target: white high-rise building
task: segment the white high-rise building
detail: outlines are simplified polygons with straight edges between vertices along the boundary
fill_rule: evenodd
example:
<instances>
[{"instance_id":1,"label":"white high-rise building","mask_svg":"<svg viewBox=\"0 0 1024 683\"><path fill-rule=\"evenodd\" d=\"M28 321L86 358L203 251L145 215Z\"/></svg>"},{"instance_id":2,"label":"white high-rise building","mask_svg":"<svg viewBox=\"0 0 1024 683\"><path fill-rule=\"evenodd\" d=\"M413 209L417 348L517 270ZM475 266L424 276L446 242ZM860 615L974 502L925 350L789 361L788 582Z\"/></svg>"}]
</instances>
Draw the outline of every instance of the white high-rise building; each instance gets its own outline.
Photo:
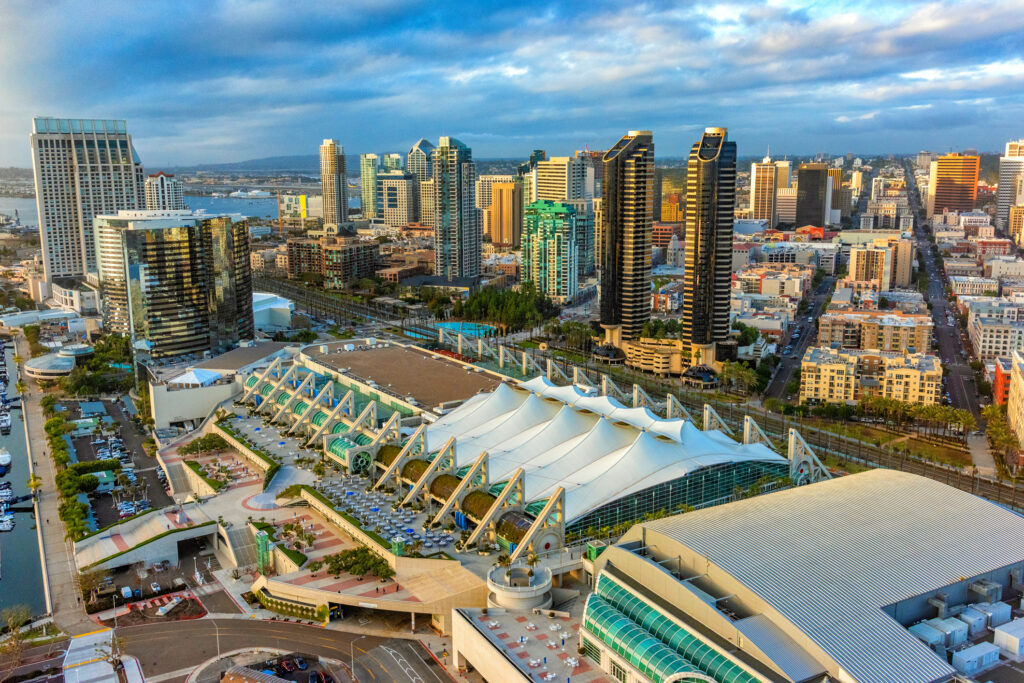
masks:
<instances>
[{"instance_id":1,"label":"white high-rise building","mask_svg":"<svg viewBox=\"0 0 1024 683\"><path fill-rule=\"evenodd\" d=\"M377 178L378 187L377 196L379 215L386 224L396 228L404 226L416 220L418 199L417 184L414 176L410 173L400 170L378 173Z\"/></svg>"},{"instance_id":2,"label":"white high-rise building","mask_svg":"<svg viewBox=\"0 0 1024 683\"><path fill-rule=\"evenodd\" d=\"M559 202L570 200L585 199L593 200L595 191L594 168L592 158L588 156L577 156L575 157L553 157L538 161L531 171L532 182L529 189L531 196L529 202L544 200Z\"/></svg>"},{"instance_id":3,"label":"white high-rise building","mask_svg":"<svg viewBox=\"0 0 1024 683\"><path fill-rule=\"evenodd\" d=\"M62 119L41 117L33 119L33 131L30 137L45 280L49 282L58 277L73 277L96 271L96 251L93 227L93 217L122 210L137 210L145 206L144 171L123 120Z\"/></svg>"},{"instance_id":4,"label":"white high-rise building","mask_svg":"<svg viewBox=\"0 0 1024 683\"><path fill-rule=\"evenodd\" d=\"M492 201L492 185L496 183L508 183L513 182L514 178L512 175L479 175L476 184L476 205L478 209L485 210L491 207Z\"/></svg>"},{"instance_id":5,"label":"white high-rise building","mask_svg":"<svg viewBox=\"0 0 1024 683\"><path fill-rule=\"evenodd\" d=\"M346 221L348 217L347 192L347 178L344 148L339 145L337 140L325 139L320 148L320 164L323 201L323 219L325 225L338 225Z\"/></svg>"},{"instance_id":6,"label":"white high-rise building","mask_svg":"<svg viewBox=\"0 0 1024 683\"><path fill-rule=\"evenodd\" d=\"M1018 180L1024 176L1024 139L1006 142L1005 153L999 160L999 181L997 199L997 226L1002 230L1006 230L1010 206L1015 205Z\"/></svg>"},{"instance_id":7,"label":"white high-rise building","mask_svg":"<svg viewBox=\"0 0 1024 683\"><path fill-rule=\"evenodd\" d=\"M182 183L171 174L160 172L149 176L145 179L145 209L150 210L185 210Z\"/></svg>"}]
</instances>

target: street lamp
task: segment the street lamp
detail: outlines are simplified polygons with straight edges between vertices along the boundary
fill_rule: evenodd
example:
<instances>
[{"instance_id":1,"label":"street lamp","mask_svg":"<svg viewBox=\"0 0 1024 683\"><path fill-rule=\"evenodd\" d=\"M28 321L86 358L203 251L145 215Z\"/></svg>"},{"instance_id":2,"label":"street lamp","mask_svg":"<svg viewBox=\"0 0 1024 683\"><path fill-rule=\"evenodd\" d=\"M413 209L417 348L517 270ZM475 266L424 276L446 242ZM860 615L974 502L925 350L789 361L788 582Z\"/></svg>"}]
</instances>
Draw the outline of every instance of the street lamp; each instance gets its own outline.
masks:
<instances>
[{"instance_id":1,"label":"street lamp","mask_svg":"<svg viewBox=\"0 0 1024 683\"><path fill-rule=\"evenodd\" d=\"M350 642L350 649L351 669L353 680L356 680L356 675L354 665L354 643L368 636L363 635L355 639Z\"/></svg>"}]
</instances>

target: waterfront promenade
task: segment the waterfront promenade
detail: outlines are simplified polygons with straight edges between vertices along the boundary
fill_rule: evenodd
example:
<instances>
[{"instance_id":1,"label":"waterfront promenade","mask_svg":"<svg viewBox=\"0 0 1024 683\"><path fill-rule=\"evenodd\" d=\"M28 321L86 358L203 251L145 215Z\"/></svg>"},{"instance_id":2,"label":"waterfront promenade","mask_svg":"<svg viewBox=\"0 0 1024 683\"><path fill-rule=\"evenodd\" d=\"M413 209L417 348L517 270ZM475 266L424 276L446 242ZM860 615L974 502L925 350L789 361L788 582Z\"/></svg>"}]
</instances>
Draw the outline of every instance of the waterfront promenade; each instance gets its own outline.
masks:
<instances>
[{"instance_id":1,"label":"waterfront promenade","mask_svg":"<svg viewBox=\"0 0 1024 683\"><path fill-rule=\"evenodd\" d=\"M39 402L41 395L37 387L27 386L22 401L29 459L36 475L42 479L42 485L38 491L37 509L38 513L37 526L41 542L43 581L48 590L52 616L56 625L66 634L75 635L96 630L96 623L88 618L81 602L72 544L65 537L64 527L59 517L60 498L55 485L56 469L47 451L47 441L43 426L45 421ZM27 341L19 334L16 340L18 354L24 359L31 357Z\"/></svg>"}]
</instances>

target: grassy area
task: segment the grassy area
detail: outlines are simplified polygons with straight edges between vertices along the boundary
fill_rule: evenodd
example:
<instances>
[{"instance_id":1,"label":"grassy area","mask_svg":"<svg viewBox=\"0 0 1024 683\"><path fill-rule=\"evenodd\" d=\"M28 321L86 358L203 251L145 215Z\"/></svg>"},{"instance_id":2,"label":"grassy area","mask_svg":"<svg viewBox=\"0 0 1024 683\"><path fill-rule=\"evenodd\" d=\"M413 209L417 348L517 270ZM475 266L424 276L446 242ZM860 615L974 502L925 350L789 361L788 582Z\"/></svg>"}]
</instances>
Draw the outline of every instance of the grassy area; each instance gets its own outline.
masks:
<instances>
[{"instance_id":1,"label":"grassy area","mask_svg":"<svg viewBox=\"0 0 1024 683\"><path fill-rule=\"evenodd\" d=\"M959 449L934 444L915 438L911 438L903 445L908 448L910 453L926 459L959 467L970 467L973 463L970 453Z\"/></svg>"},{"instance_id":2,"label":"grassy area","mask_svg":"<svg viewBox=\"0 0 1024 683\"><path fill-rule=\"evenodd\" d=\"M224 482L208 477L203 471L199 463L193 460L185 460L184 463L215 491L219 491L227 485Z\"/></svg>"},{"instance_id":3,"label":"grassy area","mask_svg":"<svg viewBox=\"0 0 1024 683\"><path fill-rule=\"evenodd\" d=\"M276 534L276 530L273 525L263 522L253 521L252 524L258 530L266 532L271 543L275 543L277 541Z\"/></svg>"},{"instance_id":4,"label":"grassy area","mask_svg":"<svg viewBox=\"0 0 1024 683\"><path fill-rule=\"evenodd\" d=\"M306 555L294 549L288 548L283 545L279 545L278 548L292 561L298 566L302 567L308 559Z\"/></svg>"},{"instance_id":5,"label":"grassy area","mask_svg":"<svg viewBox=\"0 0 1024 683\"><path fill-rule=\"evenodd\" d=\"M880 428L853 423L827 423L816 421L815 426L820 429L851 438L858 439L867 443L876 444L883 444L901 436Z\"/></svg>"},{"instance_id":6,"label":"grassy area","mask_svg":"<svg viewBox=\"0 0 1024 683\"><path fill-rule=\"evenodd\" d=\"M825 466L831 469L836 469L844 471L850 474L854 474L872 469L871 467L854 462L842 459L837 456L829 454L819 454L820 459Z\"/></svg>"}]
</instances>

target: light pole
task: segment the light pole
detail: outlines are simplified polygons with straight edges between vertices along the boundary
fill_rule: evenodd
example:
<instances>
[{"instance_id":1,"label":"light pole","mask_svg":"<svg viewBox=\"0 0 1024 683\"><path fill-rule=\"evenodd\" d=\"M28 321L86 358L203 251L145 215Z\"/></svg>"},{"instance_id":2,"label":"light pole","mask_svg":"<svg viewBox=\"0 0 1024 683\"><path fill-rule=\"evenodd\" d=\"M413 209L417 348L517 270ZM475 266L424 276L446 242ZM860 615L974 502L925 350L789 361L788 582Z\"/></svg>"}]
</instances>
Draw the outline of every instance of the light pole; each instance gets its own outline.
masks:
<instances>
[{"instance_id":1,"label":"light pole","mask_svg":"<svg viewBox=\"0 0 1024 683\"><path fill-rule=\"evenodd\" d=\"M351 669L352 675L354 682L356 679L356 675L354 665L354 643L368 636L363 635L355 639L350 642L350 649Z\"/></svg>"}]
</instances>

